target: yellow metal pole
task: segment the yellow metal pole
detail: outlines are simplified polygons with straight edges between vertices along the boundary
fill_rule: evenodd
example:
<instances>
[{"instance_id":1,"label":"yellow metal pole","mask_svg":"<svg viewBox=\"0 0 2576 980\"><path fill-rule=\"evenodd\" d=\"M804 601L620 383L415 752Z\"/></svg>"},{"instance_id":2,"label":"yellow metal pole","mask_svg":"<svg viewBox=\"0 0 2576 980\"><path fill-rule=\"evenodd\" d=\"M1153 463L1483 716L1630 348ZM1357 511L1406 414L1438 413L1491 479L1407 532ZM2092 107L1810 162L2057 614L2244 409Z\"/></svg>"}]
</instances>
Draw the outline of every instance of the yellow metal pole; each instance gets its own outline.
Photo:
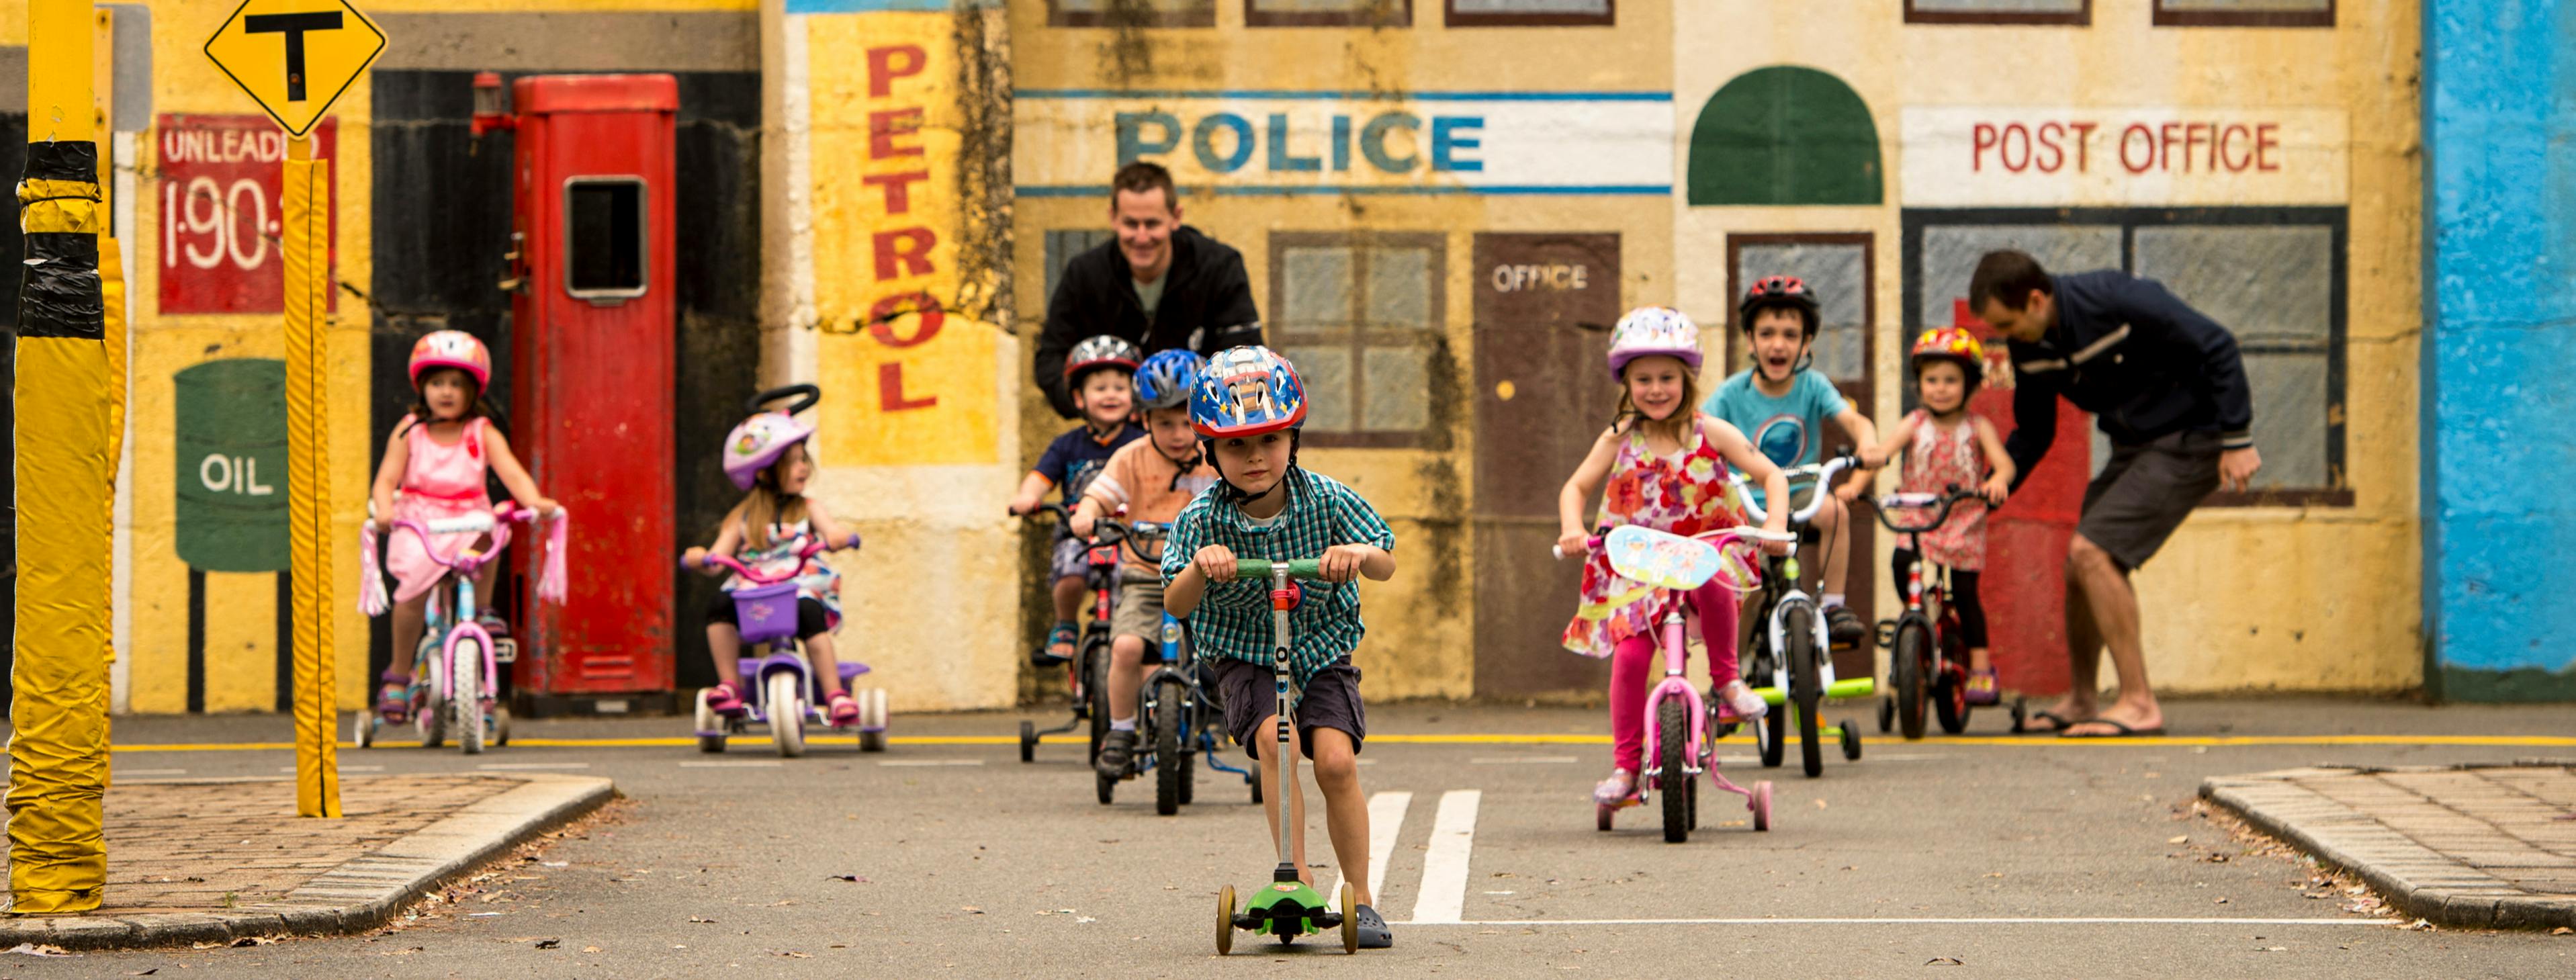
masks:
<instances>
[{"instance_id":1,"label":"yellow metal pole","mask_svg":"<svg viewBox=\"0 0 2576 980\"><path fill-rule=\"evenodd\" d=\"M283 167L284 287L289 447L289 487L297 804L300 817L338 818L342 815L336 769L333 633L328 613L331 607L330 502L326 453L328 427L326 359L330 193L328 160L312 160L312 144L308 138L291 137Z\"/></svg>"},{"instance_id":2,"label":"yellow metal pole","mask_svg":"<svg viewBox=\"0 0 2576 980\"><path fill-rule=\"evenodd\" d=\"M106 883L102 807L107 767L107 671L110 525L100 503L108 494L111 395L98 258L101 216L92 78L94 47L91 0L28 0L29 147L19 193L25 247L15 385L19 582L17 594L8 813L10 912L59 913L97 909Z\"/></svg>"},{"instance_id":3,"label":"yellow metal pole","mask_svg":"<svg viewBox=\"0 0 2576 980\"><path fill-rule=\"evenodd\" d=\"M109 56L96 58L93 73L95 131L109 137L98 156L97 181L100 192L98 208L100 229L98 235L103 318L103 346L108 361L110 402L106 459L108 492L101 501L111 533L109 558L111 622L113 609L113 526L116 501L115 485L119 479L128 396L129 366L127 303L120 244L114 236L116 208L111 113L114 97L114 9L106 7L96 7L94 43ZM102 655L112 678L116 652L112 630ZM102 715L113 704L110 686L99 687Z\"/></svg>"}]
</instances>

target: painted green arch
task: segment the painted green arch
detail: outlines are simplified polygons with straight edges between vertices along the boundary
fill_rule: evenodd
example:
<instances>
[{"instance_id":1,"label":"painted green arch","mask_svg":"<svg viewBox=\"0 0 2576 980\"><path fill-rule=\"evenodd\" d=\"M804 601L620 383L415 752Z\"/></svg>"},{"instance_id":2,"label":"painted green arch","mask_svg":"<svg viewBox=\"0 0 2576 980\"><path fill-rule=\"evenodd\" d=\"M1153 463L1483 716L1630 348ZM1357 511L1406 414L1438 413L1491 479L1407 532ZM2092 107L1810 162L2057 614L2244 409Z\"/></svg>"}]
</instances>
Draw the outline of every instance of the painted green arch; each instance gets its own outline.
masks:
<instances>
[{"instance_id":1,"label":"painted green arch","mask_svg":"<svg viewBox=\"0 0 2576 980\"><path fill-rule=\"evenodd\" d=\"M1692 129L1687 174L1688 202L1692 205L1878 205L1883 201L1881 156L1874 121L1866 103L1844 82L1828 72L1798 66L1773 66L1750 71L1731 80L1707 101Z\"/></svg>"}]
</instances>

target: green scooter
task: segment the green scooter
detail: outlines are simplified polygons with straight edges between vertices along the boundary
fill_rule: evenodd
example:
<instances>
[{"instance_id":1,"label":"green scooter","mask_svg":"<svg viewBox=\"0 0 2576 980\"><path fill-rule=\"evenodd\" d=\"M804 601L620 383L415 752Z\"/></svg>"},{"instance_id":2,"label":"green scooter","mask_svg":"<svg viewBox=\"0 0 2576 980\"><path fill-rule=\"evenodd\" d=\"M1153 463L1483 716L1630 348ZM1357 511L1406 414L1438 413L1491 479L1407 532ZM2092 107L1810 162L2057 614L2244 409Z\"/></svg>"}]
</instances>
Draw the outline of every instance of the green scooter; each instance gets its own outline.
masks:
<instances>
[{"instance_id":1,"label":"green scooter","mask_svg":"<svg viewBox=\"0 0 2576 980\"><path fill-rule=\"evenodd\" d=\"M1292 822L1287 784L1295 778L1297 752L1291 751L1289 727L1296 703L1289 668L1293 632L1289 615L1300 599L1294 579L1320 580L1318 560L1308 559L1277 563L1246 558L1237 562L1237 578L1270 580L1274 623L1274 680L1278 706L1276 780L1268 791L1278 806L1278 862L1272 882L1255 893L1242 913L1236 913L1236 893L1231 883L1220 888L1216 943L1220 955L1230 954L1236 930L1276 936L1284 946L1298 938L1338 927L1344 953L1354 953L1358 950L1357 916L1347 913L1355 907L1355 888L1349 881L1341 885L1338 906L1343 912L1333 912L1316 890L1302 881L1289 844Z\"/></svg>"}]
</instances>

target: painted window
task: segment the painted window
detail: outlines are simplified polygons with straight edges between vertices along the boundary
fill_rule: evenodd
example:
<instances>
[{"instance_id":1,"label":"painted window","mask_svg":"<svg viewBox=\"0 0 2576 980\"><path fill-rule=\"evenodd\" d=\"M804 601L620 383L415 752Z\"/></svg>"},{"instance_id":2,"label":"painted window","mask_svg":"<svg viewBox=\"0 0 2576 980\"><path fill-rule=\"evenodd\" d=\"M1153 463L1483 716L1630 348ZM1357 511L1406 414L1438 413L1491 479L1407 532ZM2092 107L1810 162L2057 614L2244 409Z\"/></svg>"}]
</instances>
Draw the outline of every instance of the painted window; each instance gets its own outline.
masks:
<instances>
[{"instance_id":1,"label":"painted window","mask_svg":"<svg viewBox=\"0 0 2576 980\"><path fill-rule=\"evenodd\" d=\"M1615 24L1615 0L1446 0L1446 26L1463 27L1558 26L1604 26Z\"/></svg>"},{"instance_id":2,"label":"painted window","mask_svg":"<svg viewBox=\"0 0 2576 980\"><path fill-rule=\"evenodd\" d=\"M1370 27L1411 27L1413 0L1244 0L1246 25L1252 27L1356 26Z\"/></svg>"},{"instance_id":3,"label":"painted window","mask_svg":"<svg viewBox=\"0 0 2576 980\"><path fill-rule=\"evenodd\" d=\"M1431 388L1448 369L1433 362L1441 356L1444 320L1445 247L1437 233L1334 233L1276 232L1270 240L1270 310L1274 311L1272 341L1298 369L1310 395L1305 437L1320 446L1427 447L1438 441L1445 430L1433 423Z\"/></svg>"},{"instance_id":4,"label":"painted window","mask_svg":"<svg viewBox=\"0 0 2576 980\"><path fill-rule=\"evenodd\" d=\"M2091 0L1906 0L1905 19L1908 23L1964 24L2006 24L2089 25L2091 17Z\"/></svg>"},{"instance_id":5,"label":"painted window","mask_svg":"<svg viewBox=\"0 0 2576 980\"><path fill-rule=\"evenodd\" d=\"M1049 26L1066 27L1210 27L1214 25L1215 0L1048 0Z\"/></svg>"},{"instance_id":6,"label":"painted window","mask_svg":"<svg viewBox=\"0 0 2576 980\"><path fill-rule=\"evenodd\" d=\"M1044 233L1043 256L1045 297L1051 301L1065 269L1075 256L1114 238L1114 232L1108 229L1089 228L1049 230Z\"/></svg>"},{"instance_id":7,"label":"painted window","mask_svg":"<svg viewBox=\"0 0 2576 980\"><path fill-rule=\"evenodd\" d=\"M2154 0L2153 24L2160 26L2331 27L2335 24L2336 0Z\"/></svg>"},{"instance_id":8,"label":"painted window","mask_svg":"<svg viewBox=\"0 0 2576 980\"><path fill-rule=\"evenodd\" d=\"M1768 275L1790 275L1802 279L1819 298L1820 326L1813 352L1814 367L1847 391L1867 385L1869 379L1872 311L1870 235L1860 234L1741 234L1729 236L1730 304L1727 314L1729 362L1724 373L1730 374L1748 365L1750 356L1743 338L1743 326L1734 306L1751 283Z\"/></svg>"},{"instance_id":9,"label":"painted window","mask_svg":"<svg viewBox=\"0 0 2576 980\"><path fill-rule=\"evenodd\" d=\"M2117 267L2161 282L2177 296L2235 333L2252 392L2255 440L2264 462L2251 493L2212 495L2205 505L2351 505L2352 493L2344 465L2347 212L2334 208L1914 210L1905 214L1906 264L1903 336L1965 318L1964 291L1977 260L1989 249L2022 248L2055 273ZM2095 430L2092 460L2097 471L2110 454L2107 439Z\"/></svg>"},{"instance_id":10,"label":"painted window","mask_svg":"<svg viewBox=\"0 0 2576 980\"><path fill-rule=\"evenodd\" d=\"M1882 202L1883 171L1874 120L1862 99L1836 76L1812 68L1777 65L1748 72L1726 83L1704 106L1691 131L1687 178L1690 205L1876 205Z\"/></svg>"}]
</instances>

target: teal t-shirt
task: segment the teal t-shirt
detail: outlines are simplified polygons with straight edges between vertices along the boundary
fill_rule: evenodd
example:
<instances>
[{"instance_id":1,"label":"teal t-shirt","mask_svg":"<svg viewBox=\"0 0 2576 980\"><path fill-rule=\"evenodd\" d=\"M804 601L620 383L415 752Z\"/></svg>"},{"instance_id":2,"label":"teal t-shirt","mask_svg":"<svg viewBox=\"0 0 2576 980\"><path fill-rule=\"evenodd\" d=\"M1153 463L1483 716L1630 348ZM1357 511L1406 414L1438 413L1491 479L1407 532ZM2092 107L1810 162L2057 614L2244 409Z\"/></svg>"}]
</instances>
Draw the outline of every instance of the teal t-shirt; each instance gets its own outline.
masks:
<instances>
[{"instance_id":1,"label":"teal t-shirt","mask_svg":"<svg viewBox=\"0 0 2576 980\"><path fill-rule=\"evenodd\" d=\"M1823 374L1810 368L1795 373L1789 394L1775 399L1763 393L1754 385L1752 368L1729 376L1702 404L1701 410L1740 429L1756 449L1782 468L1813 464L1820 459L1825 420L1849 409L1849 403ZM1757 488L1752 491L1760 502L1763 492Z\"/></svg>"}]
</instances>

